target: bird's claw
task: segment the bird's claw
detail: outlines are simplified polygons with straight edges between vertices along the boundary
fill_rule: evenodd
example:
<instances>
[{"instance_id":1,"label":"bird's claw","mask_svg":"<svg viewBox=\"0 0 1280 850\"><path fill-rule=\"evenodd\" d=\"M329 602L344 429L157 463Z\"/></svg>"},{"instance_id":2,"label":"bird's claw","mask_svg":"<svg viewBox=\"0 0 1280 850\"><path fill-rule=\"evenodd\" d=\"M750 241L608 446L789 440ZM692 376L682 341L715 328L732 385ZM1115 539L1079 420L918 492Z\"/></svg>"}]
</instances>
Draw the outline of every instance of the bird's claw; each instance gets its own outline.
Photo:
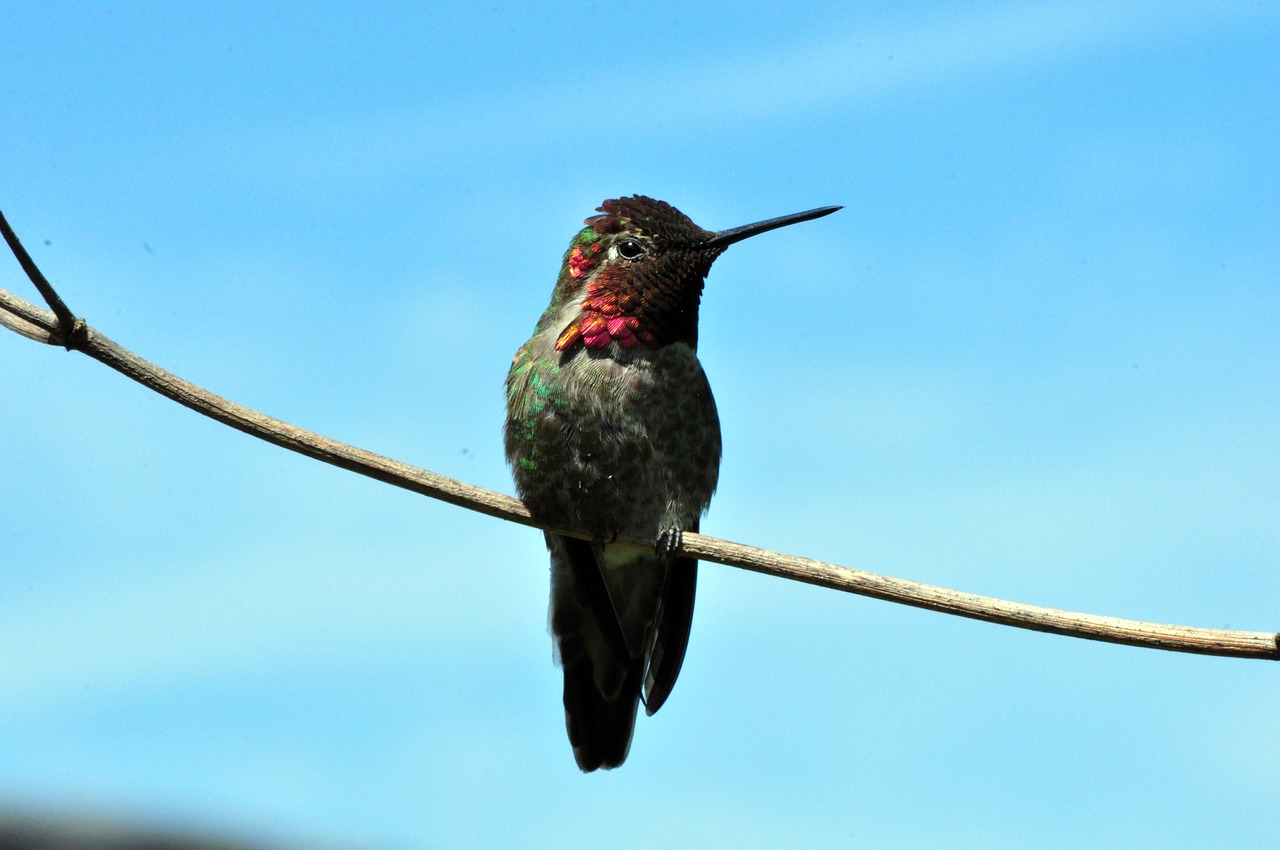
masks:
<instances>
[{"instance_id":1,"label":"bird's claw","mask_svg":"<svg viewBox=\"0 0 1280 850\"><path fill-rule=\"evenodd\" d=\"M655 542L655 553L661 557L669 557L678 553L682 547L683 539L683 531L677 526L660 530Z\"/></svg>"}]
</instances>

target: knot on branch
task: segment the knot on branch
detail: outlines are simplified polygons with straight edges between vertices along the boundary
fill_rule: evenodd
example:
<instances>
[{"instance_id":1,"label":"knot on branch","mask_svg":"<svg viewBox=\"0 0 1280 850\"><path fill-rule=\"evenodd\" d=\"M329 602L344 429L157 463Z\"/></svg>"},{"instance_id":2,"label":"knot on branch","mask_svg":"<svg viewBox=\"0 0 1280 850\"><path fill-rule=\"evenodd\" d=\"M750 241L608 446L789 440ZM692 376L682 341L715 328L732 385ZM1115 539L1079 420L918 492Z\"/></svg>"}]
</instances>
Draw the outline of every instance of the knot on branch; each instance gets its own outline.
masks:
<instances>
[{"instance_id":1,"label":"knot on branch","mask_svg":"<svg viewBox=\"0 0 1280 850\"><path fill-rule=\"evenodd\" d=\"M49 334L49 344L63 346L65 350L70 351L78 349L83 349L88 335L88 326L85 320L79 317L73 317L69 329L60 317L57 327Z\"/></svg>"}]
</instances>

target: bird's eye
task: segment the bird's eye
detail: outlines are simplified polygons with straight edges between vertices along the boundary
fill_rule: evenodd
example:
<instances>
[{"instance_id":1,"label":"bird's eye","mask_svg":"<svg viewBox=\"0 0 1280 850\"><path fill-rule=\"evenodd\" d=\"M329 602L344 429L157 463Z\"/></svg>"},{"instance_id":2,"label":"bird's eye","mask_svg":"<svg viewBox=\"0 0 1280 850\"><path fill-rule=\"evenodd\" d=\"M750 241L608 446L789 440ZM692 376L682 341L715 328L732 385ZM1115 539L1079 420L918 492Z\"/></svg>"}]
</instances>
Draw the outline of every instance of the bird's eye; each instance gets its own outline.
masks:
<instances>
[{"instance_id":1,"label":"bird's eye","mask_svg":"<svg viewBox=\"0 0 1280 850\"><path fill-rule=\"evenodd\" d=\"M618 255L624 259L629 260L635 260L644 255L645 249L642 244L634 240L628 239L619 242L616 247Z\"/></svg>"}]
</instances>

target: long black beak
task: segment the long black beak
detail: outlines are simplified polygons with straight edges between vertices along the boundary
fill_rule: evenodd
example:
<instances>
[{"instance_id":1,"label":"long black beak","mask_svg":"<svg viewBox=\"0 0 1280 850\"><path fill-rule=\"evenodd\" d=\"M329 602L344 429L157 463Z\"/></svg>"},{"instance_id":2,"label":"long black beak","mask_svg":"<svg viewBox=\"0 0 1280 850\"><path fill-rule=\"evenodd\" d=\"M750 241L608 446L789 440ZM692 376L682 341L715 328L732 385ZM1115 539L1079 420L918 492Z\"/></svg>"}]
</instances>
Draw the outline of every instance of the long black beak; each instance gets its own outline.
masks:
<instances>
[{"instance_id":1,"label":"long black beak","mask_svg":"<svg viewBox=\"0 0 1280 850\"><path fill-rule=\"evenodd\" d=\"M778 228L823 217L842 209L842 206L827 206L808 211L787 215L733 228L715 233L712 238L701 244L700 248L723 248L742 240Z\"/></svg>"}]
</instances>

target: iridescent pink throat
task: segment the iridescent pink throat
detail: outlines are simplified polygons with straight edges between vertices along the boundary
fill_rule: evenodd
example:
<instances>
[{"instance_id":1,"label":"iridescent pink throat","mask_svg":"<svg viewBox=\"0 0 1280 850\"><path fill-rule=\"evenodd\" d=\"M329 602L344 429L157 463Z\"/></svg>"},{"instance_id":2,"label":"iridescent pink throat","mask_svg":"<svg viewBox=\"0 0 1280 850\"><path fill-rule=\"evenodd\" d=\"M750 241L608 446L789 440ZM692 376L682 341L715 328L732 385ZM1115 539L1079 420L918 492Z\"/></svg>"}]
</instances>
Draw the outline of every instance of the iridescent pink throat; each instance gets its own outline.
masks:
<instances>
[{"instance_id":1,"label":"iridescent pink throat","mask_svg":"<svg viewBox=\"0 0 1280 850\"><path fill-rule=\"evenodd\" d=\"M654 347L657 341L653 333L643 328L635 310L639 305L639 293L607 269L586 285L586 295L581 304L584 313L564 329L556 341L555 348L559 351L567 350L579 342L589 349L603 348L614 342L629 350L642 343ZM567 258L567 268L570 278L579 283L597 266L602 246L598 240L579 239L571 248Z\"/></svg>"}]
</instances>

